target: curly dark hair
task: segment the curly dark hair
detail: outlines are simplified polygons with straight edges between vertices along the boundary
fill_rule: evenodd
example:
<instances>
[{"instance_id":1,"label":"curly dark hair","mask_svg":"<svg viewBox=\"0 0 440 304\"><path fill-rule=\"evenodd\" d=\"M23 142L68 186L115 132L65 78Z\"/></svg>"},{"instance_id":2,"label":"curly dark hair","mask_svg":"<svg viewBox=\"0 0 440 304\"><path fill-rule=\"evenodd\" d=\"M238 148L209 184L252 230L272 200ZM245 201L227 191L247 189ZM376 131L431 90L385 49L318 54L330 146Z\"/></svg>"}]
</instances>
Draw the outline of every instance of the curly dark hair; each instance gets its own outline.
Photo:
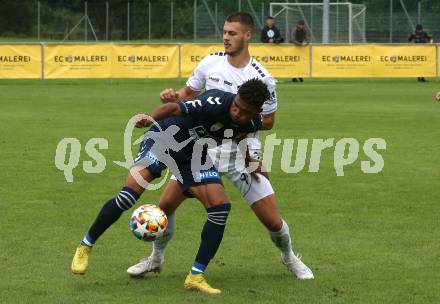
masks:
<instances>
[{"instance_id":1,"label":"curly dark hair","mask_svg":"<svg viewBox=\"0 0 440 304\"><path fill-rule=\"evenodd\" d=\"M270 93L268 89L266 84L262 81L258 79L252 79L243 83L240 87L238 91L238 95L247 103L255 107L256 108L261 109L264 102L270 98Z\"/></svg>"}]
</instances>

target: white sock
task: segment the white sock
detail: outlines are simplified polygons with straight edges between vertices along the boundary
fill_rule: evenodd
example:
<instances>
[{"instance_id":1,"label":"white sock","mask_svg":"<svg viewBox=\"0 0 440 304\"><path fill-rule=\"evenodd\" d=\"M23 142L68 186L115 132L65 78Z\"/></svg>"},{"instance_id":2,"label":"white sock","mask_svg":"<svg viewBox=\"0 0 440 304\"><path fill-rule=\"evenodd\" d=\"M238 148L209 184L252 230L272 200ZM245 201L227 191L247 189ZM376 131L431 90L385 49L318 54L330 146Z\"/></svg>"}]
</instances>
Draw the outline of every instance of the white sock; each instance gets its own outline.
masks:
<instances>
[{"instance_id":1,"label":"white sock","mask_svg":"<svg viewBox=\"0 0 440 304\"><path fill-rule=\"evenodd\" d=\"M280 251L283 259L290 259L294 254L292 248L292 243L290 235L289 230L288 224L283 220L282 221L282 228L278 231L277 232L269 231L269 234L272 241L275 245Z\"/></svg>"},{"instance_id":2,"label":"white sock","mask_svg":"<svg viewBox=\"0 0 440 304\"><path fill-rule=\"evenodd\" d=\"M163 259L168 242L170 241L173 236L175 229L175 212L167 216L168 220L168 226L164 233L164 235L153 242L153 245L152 256L158 259Z\"/></svg>"}]
</instances>

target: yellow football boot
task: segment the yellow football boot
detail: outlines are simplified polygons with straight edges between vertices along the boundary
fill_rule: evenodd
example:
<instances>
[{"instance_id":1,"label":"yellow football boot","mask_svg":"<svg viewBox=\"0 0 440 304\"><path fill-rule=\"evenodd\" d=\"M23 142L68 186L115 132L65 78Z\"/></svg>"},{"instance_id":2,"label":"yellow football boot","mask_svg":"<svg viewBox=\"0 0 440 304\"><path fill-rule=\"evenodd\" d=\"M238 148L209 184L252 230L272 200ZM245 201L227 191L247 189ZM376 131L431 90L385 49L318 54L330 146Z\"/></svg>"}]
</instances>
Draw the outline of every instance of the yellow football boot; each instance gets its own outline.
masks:
<instances>
[{"instance_id":1,"label":"yellow football boot","mask_svg":"<svg viewBox=\"0 0 440 304\"><path fill-rule=\"evenodd\" d=\"M203 274L193 274L189 273L185 280L184 285L185 289L189 290L200 291L205 293L214 294L220 294L221 290L213 288L207 283L205 278L204 278Z\"/></svg>"},{"instance_id":2,"label":"yellow football boot","mask_svg":"<svg viewBox=\"0 0 440 304\"><path fill-rule=\"evenodd\" d=\"M76 250L75 254L72 261L71 268L72 273L81 275L85 274L88 268L90 254L91 254L92 247L83 245L79 245Z\"/></svg>"}]
</instances>

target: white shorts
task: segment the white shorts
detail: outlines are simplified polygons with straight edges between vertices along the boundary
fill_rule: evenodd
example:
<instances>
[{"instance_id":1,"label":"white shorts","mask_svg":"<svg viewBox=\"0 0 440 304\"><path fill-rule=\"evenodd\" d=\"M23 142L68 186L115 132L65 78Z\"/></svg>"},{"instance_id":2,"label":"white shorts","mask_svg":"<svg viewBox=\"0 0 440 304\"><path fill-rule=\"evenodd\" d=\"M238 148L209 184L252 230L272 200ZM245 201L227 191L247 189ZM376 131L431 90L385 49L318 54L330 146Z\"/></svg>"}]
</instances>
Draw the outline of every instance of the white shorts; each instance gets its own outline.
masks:
<instances>
[{"instance_id":1,"label":"white shorts","mask_svg":"<svg viewBox=\"0 0 440 304\"><path fill-rule=\"evenodd\" d=\"M213 162L219 173L226 176L240 192L242 196L250 206L251 204L263 198L274 193L273 189L269 180L260 174L259 177L260 178L259 182L245 169L245 160L236 143L232 141L228 143L209 150L209 154ZM258 159L260 154L260 147L261 145L258 139L254 137L247 141L251 157ZM177 180L173 175L171 179ZM257 136L254 132L253 134Z\"/></svg>"}]
</instances>

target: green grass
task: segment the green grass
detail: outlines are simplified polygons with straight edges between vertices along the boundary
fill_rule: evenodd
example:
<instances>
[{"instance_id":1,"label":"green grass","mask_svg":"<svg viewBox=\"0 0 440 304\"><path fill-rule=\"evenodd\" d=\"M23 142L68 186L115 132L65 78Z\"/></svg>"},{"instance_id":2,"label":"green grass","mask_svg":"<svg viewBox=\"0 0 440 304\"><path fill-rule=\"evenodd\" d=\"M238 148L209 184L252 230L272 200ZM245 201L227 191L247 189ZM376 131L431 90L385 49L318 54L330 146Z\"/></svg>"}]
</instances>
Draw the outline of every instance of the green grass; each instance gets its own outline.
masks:
<instances>
[{"instance_id":1,"label":"green grass","mask_svg":"<svg viewBox=\"0 0 440 304\"><path fill-rule=\"evenodd\" d=\"M310 173L305 169L297 174L286 174L280 170L280 147L276 148L271 179L277 194L279 207L292 232L295 248L315 273L316 280L303 282L294 279L280 263L277 250L270 241L266 231L229 183L225 185L233 206L225 236L215 259L208 267L208 279L214 286L223 289L223 294L218 297L185 292L182 285L196 252L205 213L199 202L189 199L177 210L177 233L169 246L164 273L136 280L128 278L125 269L150 251L150 244L135 240L128 228L129 211L101 238L93 253L89 271L83 278L70 274L70 263L75 248L104 202L120 189L127 172L112 162L123 159L123 132L127 119L139 111L148 111L158 104L158 92L165 87L184 85L184 81L166 80L0 81L0 303L196 303L381 303L438 303L440 299L440 231L439 227L440 201L440 105L432 98L440 86L436 82L418 83L413 79L387 80L315 80L296 85L283 79L278 85L279 105L275 130L278 137L300 139L353 137L362 143L358 160L345 168L345 177L337 177L333 165L333 148L323 151L319 173ZM81 163L73 172L75 181L69 184L54 164L56 144L64 137L77 137L82 144ZM386 162L382 173L366 175L360 169L360 162L368 159L362 151L363 141L373 137L385 138L388 149L380 152ZM102 174L86 174L82 169L82 161L91 160L84 151L85 143L92 137L108 138L110 148L101 151L107 160L107 168ZM156 202L161 191L145 193L141 202Z\"/></svg>"}]
</instances>

